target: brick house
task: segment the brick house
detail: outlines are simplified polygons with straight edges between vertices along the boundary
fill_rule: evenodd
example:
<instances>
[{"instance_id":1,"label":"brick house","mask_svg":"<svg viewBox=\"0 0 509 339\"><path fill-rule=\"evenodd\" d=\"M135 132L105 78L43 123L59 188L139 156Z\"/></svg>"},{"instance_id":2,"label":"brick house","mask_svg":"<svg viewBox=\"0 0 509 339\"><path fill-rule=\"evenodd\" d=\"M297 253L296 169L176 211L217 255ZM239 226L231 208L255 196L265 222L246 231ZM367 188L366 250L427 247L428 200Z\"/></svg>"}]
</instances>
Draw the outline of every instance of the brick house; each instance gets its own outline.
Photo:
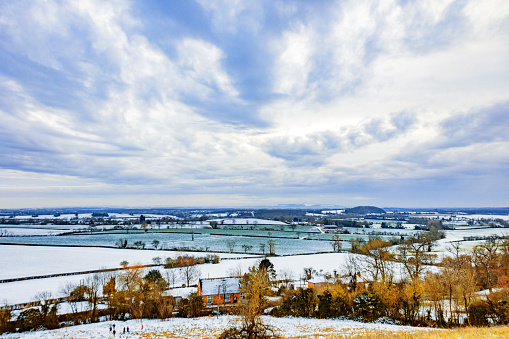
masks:
<instances>
[{"instance_id":1,"label":"brick house","mask_svg":"<svg viewBox=\"0 0 509 339\"><path fill-rule=\"evenodd\" d=\"M308 288L319 287L329 286L333 284L330 279L326 279L326 278L322 276L318 276L313 278L312 279L307 281Z\"/></svg>"},{"instance_id":2,"label":"brick house","mask_svg":"<svg viewBox=\"0 0 509 339\"><path fill-rule=\"evenodd\" d=\"M208 307L215 305L229 305L236 304L239 300L244 298L243 294L240 291L240 277L227 277L223 278L208 278L199 280L197 290L198 294L202 296L204 304Z\"/></svg>"}]
</instances>

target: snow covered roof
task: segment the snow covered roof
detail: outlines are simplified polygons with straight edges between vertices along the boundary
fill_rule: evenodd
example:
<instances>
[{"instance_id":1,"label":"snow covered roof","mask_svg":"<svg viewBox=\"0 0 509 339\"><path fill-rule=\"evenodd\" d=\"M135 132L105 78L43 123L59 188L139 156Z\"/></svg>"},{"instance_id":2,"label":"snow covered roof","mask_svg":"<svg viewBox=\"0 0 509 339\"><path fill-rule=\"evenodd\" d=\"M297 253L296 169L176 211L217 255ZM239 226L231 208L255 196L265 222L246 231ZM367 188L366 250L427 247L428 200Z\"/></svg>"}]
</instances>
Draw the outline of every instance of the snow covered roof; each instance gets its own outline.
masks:
<instances>
[{"instance_id":1,"label":"snow covered roof","mask_svg":"<svg viewBox=\"0 0 509 339\"><path fill-rule=\"evenodd\" d=\"M318 276L314 277L312 279L308 280L309 283L318 284L322 283L327 282L327 279L323 276Z\"/></svg>"},{"instance_id":2,"label":"snow covered roof","mask_svg":"<svg viewBox=\"0 0 509 339\"><path fill-rule=\"evenodd\" d=\"M218 293L222 294L229 293L229 294L234 293L240 293L240 278L236 277L226 277L228 278L223 278L201 279L200 282L201 295L217 295Z\"/></svg>"}]
</instances>

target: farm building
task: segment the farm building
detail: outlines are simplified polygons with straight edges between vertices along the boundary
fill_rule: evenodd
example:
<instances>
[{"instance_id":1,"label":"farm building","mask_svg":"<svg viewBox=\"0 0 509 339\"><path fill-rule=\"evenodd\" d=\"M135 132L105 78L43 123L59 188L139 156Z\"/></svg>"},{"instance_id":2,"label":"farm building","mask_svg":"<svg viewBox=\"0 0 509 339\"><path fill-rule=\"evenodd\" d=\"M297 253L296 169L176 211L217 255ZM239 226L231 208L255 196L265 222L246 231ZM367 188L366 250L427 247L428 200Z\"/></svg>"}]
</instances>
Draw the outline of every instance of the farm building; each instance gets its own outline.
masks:
<instances>
[{"instance_id":1,"label":"farm building","mask_svg":"<svg viewBox=\"0 0 509 339\"><path fill-rule=\"evenodd\" d=\"M211 306L221 304L221 305L228 304L234 304L244 297L240 290L240 277L226 277L224 278L214 278L200 279L198 285L198 294L201 295L206 306Z\"/></svg>"},{"instance_id":2,"label":"farm building","mask_svg":"<svg viewBox=\"0 0 509 339\"><path fill-rule=\"evenodd\" d=\"M326 278L322 276L318 276L313 278L312 279L307 281L308 288L319 287L327 286L333 284L333 282L329 280L331 279L326 279Z\"/></svg>"}]
</instances>

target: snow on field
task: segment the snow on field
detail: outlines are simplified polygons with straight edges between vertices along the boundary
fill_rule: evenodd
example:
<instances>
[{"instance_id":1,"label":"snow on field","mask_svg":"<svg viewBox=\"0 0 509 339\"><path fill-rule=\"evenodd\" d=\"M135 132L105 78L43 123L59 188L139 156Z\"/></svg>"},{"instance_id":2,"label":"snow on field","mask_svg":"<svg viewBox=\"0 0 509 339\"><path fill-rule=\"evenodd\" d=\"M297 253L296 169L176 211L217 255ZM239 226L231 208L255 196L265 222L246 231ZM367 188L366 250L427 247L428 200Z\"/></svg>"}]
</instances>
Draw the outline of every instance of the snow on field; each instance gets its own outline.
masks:
<instances>
[{"instance_id":1,"label":"snow on field","mask_svg":"<svg viewBox=\"0 0 509 339\"><path fill-rule=\"evenodd\" d=\"M73 247L32 246L12 245L0 245L0 252L2 255L2 267L0 271L0 279L5 279L54 274L77 272L107 268L117 268L121 267L120 262L127 261L131 264L153 264L152 259L155 257L165 258L170 257L174 258L181 255L187 254L195 256L203 256L213 253L151 250L117 249L111 248ZM222 258L241 257L253 257L250 255L219 253L218 256Z\"/></svg>"},{"instance_id":2,"label":"snow on field","mask_svg":"<svg viewBox=\"0 0 509 339\"><path fill-rule=\"evenodd\" d=\"M240 318L233 316L220 316L219 318L213 317L204 317L191 319L177 318L171 318L167 320L130 320L125 322L113 321L69 327L55 330L0 335L0 338L11 339L18 338L22 339L41 338L86 338L90 339L103 338L114 338L109 329L115 323L116 337L123 338L180 338L184 339L209 338L219 335L223 330L232 326L239 326ZM434 329L371 323L364 323L348 320L322 319L294 318L277 318L262 316L263 322L273 327L277 333L287 338L304 337L322 334L329 336L334 334L349 335L359 335L383 331L392 333L401 332L409 334L424 331L430 331ZM129 333L123 334L123 329L129 327Z\"/></svg>"},{"instance_id":3,"label":"snow on field","mask_svg":"<svg viewBox=\"0 0 509 339\"><path fill-rule=\"evenodd\" d=\"M509 215L497 215L483 214L485 215L479 214L472 214L474 215L471 215L463 216L468 219L480 220L481 219L493 220L498 219L509 220Z\"/></svg>"},{"instance_id":4,"label":"snow on field","mask_svg":"<svg viewBox=\"0 0 509 339\"><path fill-rule=\"evenodd\" d=\"M72 230L83 229L88 227L89 226L80 224L72 225L64 225L46 224L42 225L22 224L2 224L2 228L11 229L15 228L22 229L26 229L30 230L31 229L52 230Z\"/></svg>"},{"instance_id":5,"label":"snow on field","mask_svg":"<svg viewBox=\"0 0 509 339\"><path fill-rule=\"evenodd\" d=\"M51 292L52 296L57 297L63 296L61 290L67 283L78 284L92 275L83 274L81 275L63 276L59 277L0 283L0 304L15 304L32 301L39 292ZM285 272L293 279L299 279L300 274L302 274L304 267L311 267L318 271L328 272L339 271L350 255L346 253L327 253L329 254L305 255L270 258L278 274ZM200 271L200 278L224 277L247 272L248 268L258 263L261 258L246 258L237 260L223 260L217 264L205 264L197 266ZM89 252L89 250L100 250L87 248L69 248L75 251L75 261L81 258L89 260L96 260L95 267L104 266L103 257L98 253ZM178 269L174 269L178 278L174 286L182 285L183 281L178 274ZM132 250L134 256L139 252L158 252L156 251L142 251ZM111 253L119 252L124 253L129 250L112 250ZM164 276L170 270L160 269ZM123 258L129 261L130 257L124 254ZM118 265L118 257L113 263ZM152 260L149 255L147 264ZM47 271L47 267L42 267L41 269ZM34 247L39 250L45 247ZM5 247L11 246L0 246L0 250ZM220 256L228 257L227 253ZM34 251L34 257L38 251ZM62 256L66 252L60 252ZM49 264L40 263L44 266ZM134 258L131 262L135 264ZM196 284L197 280L191 283ZM180 251L175 253L182 254Z\"/></svg>"},{"instance_id":6,"label":"snow on field","mask_svg":"<svg viewBox=\"0 0 509 339\"><path fill-rule=\"evenodd\" d=\"M450 242L461 241L461 247L464 251L470 249L476 245L480 244L485 240L471 241L463 241L463 237L476 236L489 236L493 235L500 236L509 236L509 228L483 228L481 229L471 229L449 230L445 230L446 238L437 241L437 245L433 250L440 252L447 252L447 247L451 246Z\"/></svg>"},{"instance_id":7,"label":"snow on field","mask_svg":"<svg viewBox=\"0 0 509 339\"><path fill-rule=\"evenodd\" d=\"M0 305L6 305L19 304L34 301L36 300L36 295L43 292L49 292L53 298L61 297L64 296L61 289L68 284L79 285L81 281L83 281L92 275L83 275L63 276L51 278L27 280L3 283L0 284Z\"/></svg>"},{"instance_id":8,"label":"snow on field","mask_svg":"<svg viewBox=\"0 0 509 339\"><path fill-rule=\"evenodd\" d=\"M43 236L58 235L64 233L69 231L67 230L45 229L33 228L0 228L0 236Z\"/></svg>"}]
</instances>

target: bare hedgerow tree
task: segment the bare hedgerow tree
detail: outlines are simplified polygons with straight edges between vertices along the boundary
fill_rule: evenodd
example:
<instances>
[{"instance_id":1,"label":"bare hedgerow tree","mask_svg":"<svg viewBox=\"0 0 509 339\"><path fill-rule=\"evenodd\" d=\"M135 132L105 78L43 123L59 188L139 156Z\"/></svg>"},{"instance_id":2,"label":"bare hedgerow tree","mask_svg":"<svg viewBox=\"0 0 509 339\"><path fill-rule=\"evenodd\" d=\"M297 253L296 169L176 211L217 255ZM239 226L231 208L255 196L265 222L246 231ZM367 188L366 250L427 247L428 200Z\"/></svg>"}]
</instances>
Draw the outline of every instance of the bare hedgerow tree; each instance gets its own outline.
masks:
<instances>
[{"instance_id":1,"label":"bare hedgerow tree","mask_svg":"<svg viewBox=\"0 0 509 339\"><path fill-rule=\"evenodd\" d=\"M158 249L160 242L160 241L156 239L152 241L152 244L153 248Z\"/></svg>"},{"instance_id":2,"label":"bare hedgerow tree","mask_svg":"<svg viewBox=\"0 0 509 339\"><path fill-rule=\"evenodd\" d=\"M275 254L275 248L276 244L274 240L273 241L272 239L268 241L267 244L269 248L269 254L270 256L274 256Z\"/></svg>"},{"instance_id":3,"label":"bare hedgerow tree","mask_svg":"<svg viewBox=\"0 0 509 339\"><path fill-rule=\"evenodd\" d=\"M402 263L409 278L413 281L420 279L426 271L427 265L432 265L434 262L434 257L428 253L431 249L435 241L430 233L419 233L409 237L404 240L403 244L398 247L398 255L397 257L398 261Z\"/></svg>"},{"instance_id":4,"label":"bare hedgerow tree","mask_svg":"<svg viewBox=\"0 0 509 339\"><path fill-rule=\"evenodd\" d=\"M160 257L156 257L152 258L152 261L154 265L161 265L162 263L162 258Z\"/></svg>"},{"instance_id":5,"label":"bare hedgerow tree","mask_svg":"<svg viewBox=\"0 0 509 339\"><path fill-rule=\"evenodd\" d=\"M260 243L259 246L260 252L262 252L262 254L265 254L265 250L266 244L264 243Z\"/></svg>"},{"instance_id":6,"label":"bare hedgerow tree","mask_svg":"<svg viewBox=\"0 0 509 339\"><path fill-rule=\"evenodd\" d=\"M286 287L290 286L289 285L294 279L293 271L291 269L287 268L282 268L284 269L279 270L278 274L278 278L282 284Z\"/></svg>"},{"instance_id":7,"label":"bare hedgerow tree","mask_svg":"<svg viewBox=\"0 0 509 339\"><path fill-rule=\"evenodd\" d=\"M342 248L341 238L338 234L334 234L332 237L333 244L332 242L332 244L334 252L341 252Z\"/></svg>"},{"instance_id":8,"label":"bare hedgerow tree","mask_svg":"<svg viewBox=\"0 0 509 339\"><path fill-rule=\"evenodd\" d=\"M340 275L348 279L347 287L351 291L356 291L358 282L361 278L362 266L358 256L353 254L349 254L346 261L342 267Z\"/></svg>"},{"instance_id":9,"label":"bare hedgerow tree","mask_svg":"<svg viewBox=\"0 0 509 339\"><path fill-rule=\"evenodd\" d=\"M186 286L189 287L191 282L199 278L201 273L200 269L195 265L187 265L189 266L185 266L179 267L179 272L182 279L186 282Z\"/></svg>"},{"instance_id":10,"label":"bare hedgerow tree","mask_svg":"<svg viewBox=\"0 0 509 339\"><path fill-rule=\"evenodd\" d=\"M178 277L176 269L166 269L165 272L166 280L170 283L172 288L173 288L176 282Z\"/></svg>"},{"instance_id":11,"label":"bare hedgerow tree","mask_svg":"<svg viewBox=\"0 0 509 339\"><path fill-rule=\"evenodd\" d=\"M227 246L230 253L233 253L236 246L236 245L235 241L231 240L227 240L226 243Z\"/></svg>"},{"instance_id":12,"label":"bare hedgerow tree","mask_svg":"<svg viewBox=\"0 0 509 339\"><path fill-rule=\"evenodd\" d=\"M86 292L85 297L89 305L90 314L89 319L96 322L97 312L97 307L99 300L100 293L104 284L104 278L99 274L94 274L93 276L89 277L85 280L84 286L86 287Z\"/></svg>"},{"instance_id":13,"label":"bare hedgerow tree","mask_svg":"<svg viewBox=\"0 0 509 339\"><path fill-rule=\"evenodd\" d=\"M247 297L239 303L238 311L242 321L242 328L233 327L226 330L220 335L219 339L238 339L243 338L250 339L258 338L262 339L277 338L281 338L275 334L272 328L262 323L260 316L267 304L266 297L272 284L269 271L261 266L252 266L249 270L241 279L241 292Z\"/></svg>"},{"instance_id":14,"label":"bare hedgerow tree","mask_svg":"<svg viewBox=\"0 0 509 339\"><path fill-rule=\"evenodd\" d=\"M239 277L243 275L244 274L243 269L241 264L240 264L235 267L231 267L227 269L227 275L231 277Z\"/></svg>"},{"instance_id":15,"label":"bare hedgerow tree","mask_svg":"<svg viewBox=\"0 0 509 339\"><path fill-rule=\"evenodd\" d=\"M251 250L253 246L252 245L244 244L243 243L242 248L243 248L245 253L247 253L247 251Z\"/></svg>"},{"instance_id":16,"label":"bare hedgerow tree","mask_svg":"<svg viewBox=\"0 0 509 339\"><path fill-rule=\"evenodd\" d=\"M359 245L359 253L363 254L365 255L359 257L362 263L362 270L365 274L365 277L369 280L379 282L383 284L389 284L393 281L394 273L394 263L393 261L394 255L391 251L392 244L390 242L379 239L370 239L365 245Z\"/></svg>"},{"instance_id":17,"label":"bare hedgerow tree","mask_svg":"<svg viewBox=\"0 0 509 339\"><path fill-rule=\"evenodd\" d=\"M65 296L67 297L67 301L70 307L73 314L75 314L82 311L82 307L79 307L80 303L80 302L84 300L84 293L79 293L81 292L77 285L70 282L68 282L60 288L60 293Z\"/></svg>"}]
</instances>

